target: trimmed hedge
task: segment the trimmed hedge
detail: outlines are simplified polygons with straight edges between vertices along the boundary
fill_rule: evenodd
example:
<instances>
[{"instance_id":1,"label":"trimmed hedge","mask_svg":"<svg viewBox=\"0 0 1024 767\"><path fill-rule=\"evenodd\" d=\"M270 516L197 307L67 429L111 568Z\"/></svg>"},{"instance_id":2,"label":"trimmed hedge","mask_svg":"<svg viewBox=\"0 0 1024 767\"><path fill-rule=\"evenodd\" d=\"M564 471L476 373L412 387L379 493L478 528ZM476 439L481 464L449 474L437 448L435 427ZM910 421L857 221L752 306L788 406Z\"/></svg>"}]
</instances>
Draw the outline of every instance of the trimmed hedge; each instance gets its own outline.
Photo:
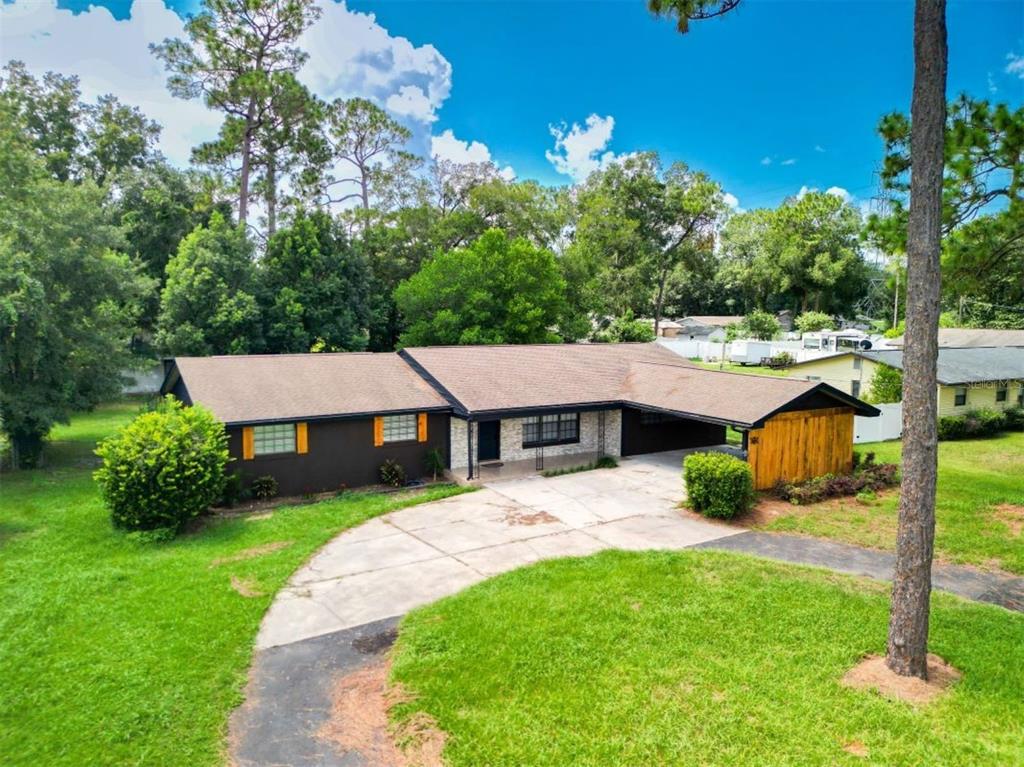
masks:
<instances>
[{"instance_id":1,"label":"trimmed hedge","mask_svg":"<svg viewBox=\"0 0 1024 767\"><path fill-rule=\"evenodd\" d=\"M708 517L728 519L749 510L755 498L752 470L748 463L733 456L722 453L693 453L684 459L684 475L688 502L691 508Z\"/></svg>"},{"instance_id":2,"label":"trimmed hedge","mask_svg":"<svg viewBox=\"0 0 1024 767\"><path fill-rule=\"evenodd\" d=\"M971 411L961 416L948 416L940 417L938 423L938 440L943 441L991 436L1003 431L1024 429L1024 411L1018 406L1002 411L985 408Z\"/></svg>"},{"instance_id":3,"label":"trimmed hedge","mask_svg":"<svg viewBox=\"0 0 1024 767\"><path fill-rule=\"evenodd\" d=\"M175 399L167 396L154 410L141 414L117 433L100 443L95 452L104 462L94 474L115 526L126 530L139 531L165 530L171 533L179 531L185 523L203 513L221 497L226 481L225 468L229 460L227 435L223 425L207 410L200 406L185 407Z\"/></svg>"}]
</instances>

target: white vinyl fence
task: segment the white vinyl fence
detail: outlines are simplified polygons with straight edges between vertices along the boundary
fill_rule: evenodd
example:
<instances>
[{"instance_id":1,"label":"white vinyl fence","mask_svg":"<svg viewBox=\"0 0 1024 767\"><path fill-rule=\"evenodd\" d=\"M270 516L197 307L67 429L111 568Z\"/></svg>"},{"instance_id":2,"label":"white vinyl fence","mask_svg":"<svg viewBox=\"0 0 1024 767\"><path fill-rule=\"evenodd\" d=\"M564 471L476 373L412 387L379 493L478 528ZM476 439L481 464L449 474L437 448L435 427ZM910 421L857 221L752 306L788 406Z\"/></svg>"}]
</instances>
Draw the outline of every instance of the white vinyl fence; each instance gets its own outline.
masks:
<instances>
[{"instance_id":1,"label":"white vinyl fence","mask_svg":"<svg viewBox=\"0 0 1024 767\"><path fill-rule=\"evenodd\" d=\"M902 431L902 403L897 403L875 405L881 412L880 416L872 418L871 417L855 416L854 443L860 443L890 440L900 438Z\"/></svg>"},{"instance_id":2,"label":"white vinyl fence","mask_svg":"<svg viewBox=\"0 0 1024 767\"><path fill-rule=\"evenodd\" d=\"M657 342L682 357L689 359L697 358L706 361L718 361L723 358L727 361L731 359L731 343L659 338ZM783 351L788 352L798 362L834 355L836 352L813 349L801 349L801 341L770 341L763 345L771 347L764 356L772 356Z\"/></svg>"}]
</instances>

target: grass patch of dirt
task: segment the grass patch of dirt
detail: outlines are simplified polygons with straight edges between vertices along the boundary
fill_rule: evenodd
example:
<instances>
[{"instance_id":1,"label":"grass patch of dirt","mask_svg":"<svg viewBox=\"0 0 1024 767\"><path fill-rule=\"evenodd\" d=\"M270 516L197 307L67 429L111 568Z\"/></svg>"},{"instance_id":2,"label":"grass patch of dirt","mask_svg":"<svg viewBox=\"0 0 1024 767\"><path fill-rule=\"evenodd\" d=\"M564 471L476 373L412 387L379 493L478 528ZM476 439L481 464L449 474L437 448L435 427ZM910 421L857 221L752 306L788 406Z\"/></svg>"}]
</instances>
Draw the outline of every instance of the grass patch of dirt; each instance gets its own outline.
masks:
<instances>
[{"instance_id":1,"label":"grass patch of dirt","mask_svg":"<svg viewBox=\"0 0 1024 767\"><path fill-rule=\"evenodd\" d=\"M936 655L929 652L927 659L927 680L896 674L886 664L884 655L868 655L843 676L842 682L845 686L862 690L874 690L884 697L916 705L923 705L931 702L948 690L962 676L961 672Z\"/></svg>"},{"instance_id":2,"label":"grass patch of dirt","mask_svg":"<svg viewBox=\"0 0 1024 767\"><path fill-rule=\"evenodd\" d=\"M241 577L232 575L230 579L231 587L242 596L248 598L256 598L264 595L253 578Z\"/></svg>"},{"instance_id":3,"label":"grass patch of dirt","mask_svg":"<svg viewBox=\"0 0 1024 767\"><path fill-rule=\"evenodd\" d=\"M210 562L210 569L222 565L251 559L281 550L291 545L292 541L274 541L254 547L243 549L229 556L216 558Z\"/></svg>"},{"instance_id":4,"label":"grass patch of dirt","mask_svg":"<svg viewBox=\"0 0 1024 767\"><path fill-rule=\"evenodd\" d=\"M1019 537L1024 533L1024 505L1006 504L1001 504L994 507L994 511L996 518L1006 524L1012 534Z\"/></svg>"},{"instance_id":5,"label":"grass patch of dirt","mask_svg":"<svg viewBox=\"0 0 1024 767\"><path fill-rule=\"evenodd\" d=\"M399 704L413 699L400 685L389 685L390 660L382 659L338 680L333 689L331 717L318 733L319 737L330 742L345 753L354 751L362 756L367 767L443 767L442 753L447 736L427 713L419 712L394 726L389 725L389 710Z\"/></svg>"}]
</instances>

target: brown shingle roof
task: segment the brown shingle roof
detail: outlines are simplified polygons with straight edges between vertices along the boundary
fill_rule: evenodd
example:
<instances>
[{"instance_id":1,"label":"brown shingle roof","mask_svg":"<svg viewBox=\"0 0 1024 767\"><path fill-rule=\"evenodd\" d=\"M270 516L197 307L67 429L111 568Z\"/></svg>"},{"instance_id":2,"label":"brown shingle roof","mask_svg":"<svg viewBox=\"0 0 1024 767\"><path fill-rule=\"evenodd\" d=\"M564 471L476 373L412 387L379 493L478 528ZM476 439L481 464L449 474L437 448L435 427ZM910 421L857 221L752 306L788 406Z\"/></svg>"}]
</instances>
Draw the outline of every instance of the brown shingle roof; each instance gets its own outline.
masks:
<instances>
[{"instance_id":1,"label":"brown shingle roof","mask_svg":"<svg viewBox=\"0 0 1024 767\"><path fill-rule=\"evenodd\" d=\"M708 370L692 366L643 362L632 364L622 387L621 399L632 404L733 423L752 425L798 398L820 387L819 383L787 378L741 374Z\"/></svg>"},{"instance_id":2,"label":"brown shingle roof","mask_svg":"<svg viewBox=\"0 0 1024 767\"><path fill-rule=\"evenodd\" d=\"M685 366L691 365L674 353L656 344L575 344L415 347L405 349L402 353L442 386L468 411L473 412L532 408L619 401L622 384L632 363L641 361L662 362Z\"/></svg>"},{"instance_id":3,"label":"brown shingle roof","mask_svg":"<svg viewBox=\"0 0 1024 767\"><path fill-rule=\"evenodd\" d=\"M192 402L205 405L224 423L237 423L362 414L447 407L448 403L395 353L325 353L321 354L254 355L176 358L175 362Z\"/></svg>"}]
</instances>

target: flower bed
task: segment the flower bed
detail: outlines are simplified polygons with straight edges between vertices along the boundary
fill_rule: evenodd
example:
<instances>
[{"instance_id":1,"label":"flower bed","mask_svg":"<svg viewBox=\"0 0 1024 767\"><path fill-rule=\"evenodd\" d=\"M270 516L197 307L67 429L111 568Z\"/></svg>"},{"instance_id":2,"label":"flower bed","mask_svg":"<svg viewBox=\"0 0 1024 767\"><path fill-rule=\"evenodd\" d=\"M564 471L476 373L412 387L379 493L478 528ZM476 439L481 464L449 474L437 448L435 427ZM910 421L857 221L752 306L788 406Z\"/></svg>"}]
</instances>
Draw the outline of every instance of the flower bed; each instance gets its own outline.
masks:
<instances>
[{"instance_id":1,"label":"flower bed","mask_svg":"<svg viewBox=\"0 0 1024 767\"><path fill-rule=\"evenodd\" d=\"M801 482L794 483L779 481L772 490L772 494L781 499L799 505L814 503L835 497L856 495L863 492L875 492L897 485L899 481L899 466L893 463L877 463L874 453L868 452L862 461L859 453L854 453L854 462L853 471L848 474L828 474Z\"/></svg>"}]
</instances>

